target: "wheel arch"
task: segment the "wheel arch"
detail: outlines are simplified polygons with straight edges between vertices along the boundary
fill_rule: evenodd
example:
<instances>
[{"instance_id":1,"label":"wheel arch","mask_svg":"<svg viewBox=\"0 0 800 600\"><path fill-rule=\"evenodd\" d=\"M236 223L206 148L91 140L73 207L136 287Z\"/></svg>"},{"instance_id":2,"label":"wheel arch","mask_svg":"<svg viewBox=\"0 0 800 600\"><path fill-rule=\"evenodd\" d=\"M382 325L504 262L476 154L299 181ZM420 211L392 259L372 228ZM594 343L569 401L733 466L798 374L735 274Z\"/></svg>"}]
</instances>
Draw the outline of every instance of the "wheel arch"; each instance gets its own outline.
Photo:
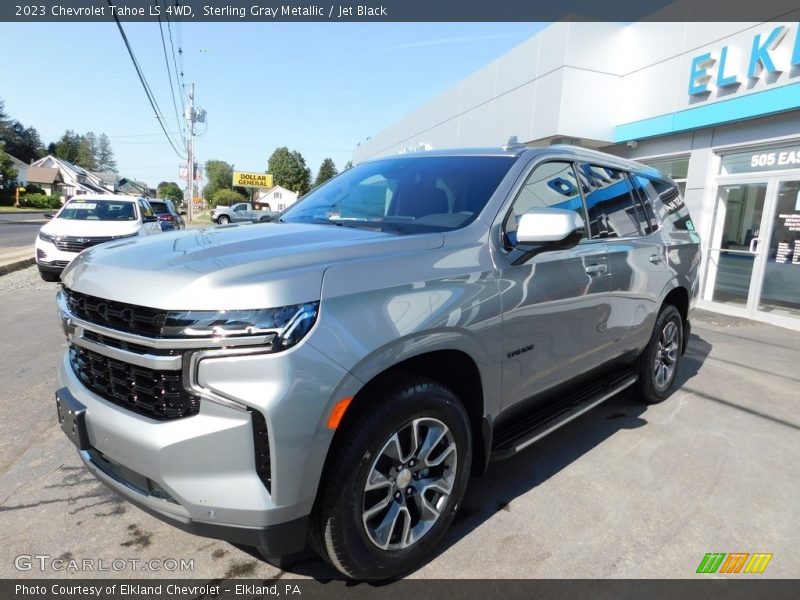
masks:
<instances>
[{"instance_id":1,"label":"wheel arch","mask_svg":"<svg viewBox=\"0 0 800 600\"><path fill-rule=\"evenodd\" d=\"M675 306L681 316L683 324L684 333L681 351L681 354L685 353L686 348L690 331L690 326L688 316L690 305L690 298L688 290L682 286L676 286L669 291L663 298L659 311L659 315L666 305L670 305Z\"/></svg>"},{"instance_id":2,"label":"wheel arch","mask_svg":"<svg viewBox=\"0 0 800 600\"><path fill-rule=\"evenodd\" d=\"M489 419L485 415L484 383L478 365L472 357L462 350L450 349L440 349L426 352L409 357L390 366L370 378L354 395L331 441L326 462L335 456L339 442L346 436L348 427L381 389L414 376L425 378L437 382L451 390L461 401L468 415L473 442L473 461L471 469L473 474L482 474L486 467L491 447L491 428Z\"/></svg>"}]
</instances>

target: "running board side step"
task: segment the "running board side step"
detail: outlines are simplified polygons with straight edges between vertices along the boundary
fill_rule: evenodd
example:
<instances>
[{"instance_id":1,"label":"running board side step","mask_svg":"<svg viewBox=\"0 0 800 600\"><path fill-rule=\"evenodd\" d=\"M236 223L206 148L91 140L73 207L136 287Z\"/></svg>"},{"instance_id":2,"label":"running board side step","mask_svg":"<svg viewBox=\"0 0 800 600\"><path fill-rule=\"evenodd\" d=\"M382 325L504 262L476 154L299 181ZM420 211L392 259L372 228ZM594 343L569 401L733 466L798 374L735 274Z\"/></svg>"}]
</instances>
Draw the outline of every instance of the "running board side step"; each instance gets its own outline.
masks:
<instances>
[{"instance_id":1,"label":"running board side step","mask_svg":"<svg viewBox=\"0 0 800 600\"><path fill-rule=\"evenodd\" d=\"M634 384L639 379L635 372L627 369L608 376L560 401L555 415L551 414L545 420L535 414L527 418L523 417L510 428L495 433L494 445L491 455L491 461L503 460L512 456L564 425Z\"/></svg>"}]
</instances>

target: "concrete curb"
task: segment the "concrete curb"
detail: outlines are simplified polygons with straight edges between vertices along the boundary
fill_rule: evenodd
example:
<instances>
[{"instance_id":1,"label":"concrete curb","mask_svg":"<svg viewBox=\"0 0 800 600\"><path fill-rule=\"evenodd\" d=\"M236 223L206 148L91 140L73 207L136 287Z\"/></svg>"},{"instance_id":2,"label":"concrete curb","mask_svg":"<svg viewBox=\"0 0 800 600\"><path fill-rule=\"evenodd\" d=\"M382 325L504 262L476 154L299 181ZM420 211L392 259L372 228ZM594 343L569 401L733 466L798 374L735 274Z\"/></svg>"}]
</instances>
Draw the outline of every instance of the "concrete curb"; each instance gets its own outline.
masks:
<instances>
[{"instance_id":1,"label":"concrete curb","mask_svg":"<svg viewBox=\"0 0 800 600\"><path fill-rule=\"evenodd\" d=\"M0 264L0 276L25 268L35 263L35 258L31 256L26 258L20 259L13 261L7 262Z\"/></svg>"},{"instance_id":2,"label":"concrete curb","mask_svg":"<svg viewBox=\"0 0 800 600\"><path fill-rule=\"evenodd\" d=\"M5 274L25 268L35 263L33 248L32 246L25 245L23 246L11 247L0 250L0 276Z\"/></svg>"}]
</instances>

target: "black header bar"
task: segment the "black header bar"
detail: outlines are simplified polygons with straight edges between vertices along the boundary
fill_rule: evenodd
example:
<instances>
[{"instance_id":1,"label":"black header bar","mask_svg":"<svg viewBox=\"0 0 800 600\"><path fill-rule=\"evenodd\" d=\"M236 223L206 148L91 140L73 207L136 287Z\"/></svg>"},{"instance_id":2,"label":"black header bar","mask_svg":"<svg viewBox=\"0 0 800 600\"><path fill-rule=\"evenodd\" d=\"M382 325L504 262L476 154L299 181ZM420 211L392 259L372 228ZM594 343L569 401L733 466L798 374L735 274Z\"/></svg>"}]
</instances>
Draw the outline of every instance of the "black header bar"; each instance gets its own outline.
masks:
<instances>
[{"instance_id":1,"label":"black header bar","mask_svg":"<svg viewBox=\"0 0 800 600\"><path fill-rule=\"evenodd\" d=\"M649 21L707 22L730 21L762 21L800 18L797 0L762 0L737 2L730 0L472 0L292 0L109 0L3 0L0 4L0 22L107 22L116 16L123 22L168 20L184 22L509 22L594 21L623 22L644 20Z\"/></svg>"}]
</instances>

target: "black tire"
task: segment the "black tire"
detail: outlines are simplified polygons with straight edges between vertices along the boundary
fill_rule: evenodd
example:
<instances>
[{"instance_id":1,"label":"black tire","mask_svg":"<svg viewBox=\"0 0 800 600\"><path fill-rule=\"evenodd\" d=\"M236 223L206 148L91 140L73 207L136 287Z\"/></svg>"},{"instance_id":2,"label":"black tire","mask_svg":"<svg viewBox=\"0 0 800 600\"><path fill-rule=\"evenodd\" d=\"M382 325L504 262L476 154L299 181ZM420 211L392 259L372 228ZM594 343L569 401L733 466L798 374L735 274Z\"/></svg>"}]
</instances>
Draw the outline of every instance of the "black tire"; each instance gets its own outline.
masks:
<instances>
[{"instance_id":1,"label":"black tire","mask_svg":"<svg viewBox=\"0 0 800 600\"><path fill-rule=\"evenodd\" d=\"M60 282L60 273L49 272L41 270L39 272L42 279L47 282Z\"/></svg>"},{"instance_id":2,"label":"black tire","mask_svg":"<svg viewBox=\"0 0 800 600\"><path fill-rule=\"evenodd\" d=\"M415 378L392 386L360 408L361 413L340 434L340 442L329 459L311 519L310 542L315 551L346 576L359 579L383 579L397 577L417 567L442 538L458 510L469 476L472 457L472 444L469 420L463 405L449 389L431 380ZM391 440L396 432L402 435L409 428L417 430L424 440L433 440L443 430L441 444L434 444L426 456L432 462L437 460L434 450L440 448L441 466L428 468L428 461L413 459L410 438L405 438L408 447L407 462L389 478L392 486L379 488L386 491L366 492L367 476L379 469L378 465L387 458ZM368 495L377 493L387 499L386 511L406 510L387 530L385 550L370 538L380 527L368 529ZM433 481L438 477L447 478L452 486L447 497L424 487L423 481ZM400 539L395 545L406 544L409 528L415 528L413 514L426 530L404 548L390 548L393 539ZM437 505L438 516L423 520L418 507L420 502ZM412 467L423 470L414 472L412 481L405 483ZM384 523L389 516L383 517L378 512L374 518ZM398 486L407 491L398 499ZM448 462L454 466L455 474L448 470ZM437 423L446 425L442 430L435 429ZM417 451L421 457L425 443Z\"/></svg>"},{"instance_id":3,"label":"black tire","mask_svg":"<svg viewBox=\"0 0 800 600\"><path fill-rule=\"evenodd\" d=\"M221 215L216 222L220 225L225 225L231 222L229 217L225 215Z\"/></svg>"},{"instance_id":4,"label":"black tire","mask_svg":"<svg viewBox=\"0 0 800 600\"><path fill-rule=\"evenodd\" d=\"M678 372L682 354L684 330L682 317L676 307L668 304L664 306L657 319L649 342L639 359L637 388L641 397L647 404L655 404L663 401L670 395ZM674 331L674 336L669 335L669 331ZM656 365L657 358L660 364Z\"/></svg>"}]
</instances>

